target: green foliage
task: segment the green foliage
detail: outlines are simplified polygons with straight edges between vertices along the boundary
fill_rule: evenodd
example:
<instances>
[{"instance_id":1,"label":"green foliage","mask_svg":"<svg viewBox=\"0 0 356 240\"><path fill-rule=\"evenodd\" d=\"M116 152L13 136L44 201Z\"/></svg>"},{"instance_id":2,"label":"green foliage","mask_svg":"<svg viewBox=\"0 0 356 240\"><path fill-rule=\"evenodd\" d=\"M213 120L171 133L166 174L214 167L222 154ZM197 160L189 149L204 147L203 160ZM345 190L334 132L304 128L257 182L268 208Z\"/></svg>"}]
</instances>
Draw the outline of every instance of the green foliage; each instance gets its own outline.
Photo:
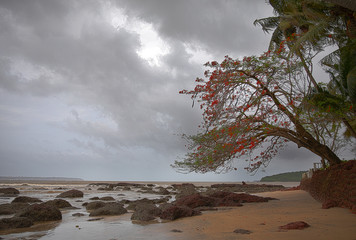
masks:
<instances>
[{"instance_id":1,"label":"green foliage","mask_svg":"<svg viewBox=\"0 0 356 240\"><path fill-rule=\"evenodd\" d=\"M288 46L291 53L296 53L304 64L304 58L309 58L316 55L324 50L327 46L336 46L338 49L322 59L321 63L324 68L330 75L330 80L327 91L319 87L319 85L312 75L311 70L311 62L305 62L304 66L309 78L318 93L313 92L309 93L310 100L308 104L314 104L314 107L329 114L329 120L343 122L346 127L349 134L356 138L356 130L351 123L356 117L355 105L356 101L356 12L350 9L344 8L338 5L323 1L309 0L270 0L269 3L273 7L275 16L269 18L259 19L254 22L255 25L260 25L263 31L268 32L273 31L270 43L270 49L277 48L282 41L290 39Z\"/></svg>"},{"instance_id":2,"label":"green foliage","mask_svg":"<svg viewBox=\"0 0 356 240\"><path fill-rule=\"evenodd\" d=\"M263 182L300 182L302 178L302 174L306 172L307 171L300 171L296 172L290 172L278 174L270 176L263 177L260 181Z\"/></svg>"}]
</instances>

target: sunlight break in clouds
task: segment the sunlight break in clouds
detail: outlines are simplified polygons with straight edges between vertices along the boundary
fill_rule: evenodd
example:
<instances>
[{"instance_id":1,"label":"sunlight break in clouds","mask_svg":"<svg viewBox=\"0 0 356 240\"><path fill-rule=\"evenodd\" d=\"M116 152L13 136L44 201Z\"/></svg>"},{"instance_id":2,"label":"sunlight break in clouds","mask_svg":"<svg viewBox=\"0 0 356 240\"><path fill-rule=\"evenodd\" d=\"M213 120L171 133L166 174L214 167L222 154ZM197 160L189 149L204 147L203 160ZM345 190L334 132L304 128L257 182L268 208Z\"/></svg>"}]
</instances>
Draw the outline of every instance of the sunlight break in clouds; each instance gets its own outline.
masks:
<instances>
[{"instance_id":1,"label":"sunlight break in clouds","mask_svg":"<svg viewBox=\"0 0 356 240\"><path fill-rule=\"evenodd\" d=\"M150 66L154 66L159 67L163 65L160 59L163 56L169 54L170 50L168 44L160 37L152 24L136 18L130 18L126 15L122 9L115 8L113 9L108 9L110 12L108 21L109 20L112 26L119 30L121 29L138 34L140 39L141 47L136 52L141 58L147 61Z\"/></svg>"}]
</instances>

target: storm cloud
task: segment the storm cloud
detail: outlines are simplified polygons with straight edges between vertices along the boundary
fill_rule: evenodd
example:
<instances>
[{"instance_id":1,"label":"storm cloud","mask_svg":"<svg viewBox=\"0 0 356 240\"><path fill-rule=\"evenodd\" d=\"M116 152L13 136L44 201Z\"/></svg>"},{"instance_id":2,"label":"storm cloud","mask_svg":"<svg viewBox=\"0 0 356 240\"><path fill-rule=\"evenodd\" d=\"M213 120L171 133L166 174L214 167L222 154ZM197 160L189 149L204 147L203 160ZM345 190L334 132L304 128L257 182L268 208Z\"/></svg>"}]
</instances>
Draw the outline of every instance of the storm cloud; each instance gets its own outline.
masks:
<instances>
[{"instance_id":1,"label":"storm cloud","mask_svg":"<svg viewBox=\"0 0 356 240\"><path fill-rule=\"evenodd\" d=\"M200 180L211 181L224 180L235 181L247 179L254 180L262 175L250 176L244 172L242 160L238 172L222 175L209 174L203 175L194 174L182 175L175 172L170 166L179 156L183 157L186 150L180 134L184 133L195 134L202 119L200 109L192 108L191 98L177 94L180 90L192 88L196 77L202 76L204 62L211 60L221 60L226 54L235 57L261 53L267 49L270 37L253 25L254 19L272 16L272 8L263 1L201 1L168 1L164 0L136 1L129 0L105 1L68 0L64 1L45 0L17 1L0 1L0 44L1 48L0 65L0 128L2 133L0 139L0 176L53 176L76 177L95 180ZM269 173L293 170L307 169L315 158L312 154L302 152L303 159L298 165L288 160L287 152L274 161L284 164L279 170L272 161Z\"/></svg>"}]
</instances>

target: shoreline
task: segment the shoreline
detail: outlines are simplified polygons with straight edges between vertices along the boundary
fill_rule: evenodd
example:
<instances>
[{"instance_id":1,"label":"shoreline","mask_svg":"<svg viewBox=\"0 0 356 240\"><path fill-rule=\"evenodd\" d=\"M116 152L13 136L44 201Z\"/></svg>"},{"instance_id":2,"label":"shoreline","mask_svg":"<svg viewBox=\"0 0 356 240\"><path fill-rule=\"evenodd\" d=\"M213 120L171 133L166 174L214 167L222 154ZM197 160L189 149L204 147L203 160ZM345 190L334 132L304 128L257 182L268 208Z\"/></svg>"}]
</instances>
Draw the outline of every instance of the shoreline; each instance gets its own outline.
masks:
<instances>
[{"instance_id":1,"label":"shoreline","mask_svg":"<svg viewBox=\"0 0 356 240\"><path fill-rule=\"evenodd\" d=\"M266 197L271 197L280 199L263 203L254 203L246 204L242 207L212 212L207 212L199 216L180 219L160 225L153 226L152 235L154 232L158 235L163 232L168 233L167 239L202 239L213 240L238 239L261 240L269 239L280 240L284 239L293 240L307 239L320 240L356 240L356 215L351 213L348 209L341 208L321 209L321 203L313 199L307 192L300 190L290 191L264 192L255 195ZM311 226L303 230L296 230L280 231L279 227L295 221L304 221ZM243 229L251 231L251 234L239 234L232 232L236 229ZM168 232L174 229L179 230L183 232Z\"/></svg>"},{"instance_id":2,"label":"shoreline","mask_svg":"<svg viewBox=\"0 0 356 240\"><path fill-rule=\"evenodd\" d=\"M43 240L71 239L75 236L79 239L112 239L116 240L123 239L171 240L182 239L205 239L209 240L222 239L248 239L257 240L274 239L278 240L287 239L297 240L304 239L323 240L327 239L350 240L356 240L356 215L347 209L340 208L322 209L321 203L313 199L307 192L301 190L281 191L254 193L253 195L280 199L261 203L244 203L242 207L220 207L218 211L207 211L197 216L182 218L172 221L137 223L131 221L132 212L118 216L105 216L101 221L89 222L87 217L78 218L71 215L75 212L87 213L85 209L63 211L63 221L47 224L55 224L52 229L44 230L40 226L16 231L20 234L1 236L5 239L14 239L26 236L39 236ZM312 227L301 230L280 231L279 227L295 221L304 221ZM86 201L93 196L105 196L110 194L115 197L118 192L114 191L95 191L85 196ZM237 229L251 230L252 234L243 234L233 233ZM44 196L49 199L58 193L50 193L43 189ZM158 184L170 184L165 181ZM55 186L45 182L51 188ZM72 204L81 205L72 200ZM29 188L29 186L23 186L20 188ZM30 194L32 192L24 191L24 193ZM86 190L87 194L93 190ZM75 187L80 185L71 185Z\"/></svg>"}]
</instances>

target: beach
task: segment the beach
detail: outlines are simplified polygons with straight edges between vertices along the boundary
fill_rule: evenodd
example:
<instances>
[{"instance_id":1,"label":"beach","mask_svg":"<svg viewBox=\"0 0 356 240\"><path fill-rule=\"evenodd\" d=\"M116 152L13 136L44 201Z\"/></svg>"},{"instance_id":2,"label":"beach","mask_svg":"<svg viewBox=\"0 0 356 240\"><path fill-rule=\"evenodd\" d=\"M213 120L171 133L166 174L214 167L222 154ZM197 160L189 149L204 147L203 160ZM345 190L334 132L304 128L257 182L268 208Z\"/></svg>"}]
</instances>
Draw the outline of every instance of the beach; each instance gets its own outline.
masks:
<instances>
[{"instance_id":1,"label":"beach","mask_svg":"<svg viewBox=\"0 0 356 240\"><path fill-rule=\"evenodd\" d=\"M204 211L201 215L183 218L172 221L156 221L145 223L136 223L131 221L132 212L117 216L106 216L97 221L91 221L85 210L81 207L82 201L87 201L94 196L112 196L116 199L125 198L156 198L160 196L132 191L120 191L120 195L125 195L119 197L117 191L101 191L90 188L86 185L69 185L84 191L84 198L80 201L70 201L77 209L62 211L63 220L34 226L27 229L19 229L11 232L11 234L0 233L1 239L16 239L31 240L37 239L46 240L75 239L96 239L119 240L147 239L164 240L187 239L264 239L311 239L316 240L320 239L356 240L356 215L351 213L349 209L338 208L322 209L321 203L316 201L306 192L301 190L254 193L254 195L279 199L258 203L244 203L242 207L223 207L216 211ZM63 184L53 186L47 185L34 185L28 184L18 186L24 195L35 196L45 200L54 198L61 190L57 188ZM280 226L297 221L304 221L311 226L302 230L279 230ZM251 234L234 233L236 229L248 230ZM72 215L77 212L87 215L79 218Z\"/></svg>"},{"instance_id":2,"label":"beach","mask_svg":"<svg viewBox=\"0 0 356 240\"><path fill-rule=\"evenodd\" d=\"M280 239L297 240L305 239L322 240L356 240L356 215L351 213L349 209L338 208L322 209L320 203L316 201L305 191L298 190L294 191L287 191L269 192L258 194L260 196L278 198L279 200L262 203L256 203L246 204L242 207L223 211L213 212L209 212L200 216L182 219L157 227L157 235L160 232L166 232L171 229L178 229L182 231L181 233L170 233L171 236L175 235L177 238L171 239L219 239L223 240L233 239L266 240L270 239L276 240ZM304 221L311 226L302 230L296 230L280 231L278 227L296 221ZM236 229L243 229L251 231L251 234L239 234L232 232Z\"/></svg>"}]
</instances>

